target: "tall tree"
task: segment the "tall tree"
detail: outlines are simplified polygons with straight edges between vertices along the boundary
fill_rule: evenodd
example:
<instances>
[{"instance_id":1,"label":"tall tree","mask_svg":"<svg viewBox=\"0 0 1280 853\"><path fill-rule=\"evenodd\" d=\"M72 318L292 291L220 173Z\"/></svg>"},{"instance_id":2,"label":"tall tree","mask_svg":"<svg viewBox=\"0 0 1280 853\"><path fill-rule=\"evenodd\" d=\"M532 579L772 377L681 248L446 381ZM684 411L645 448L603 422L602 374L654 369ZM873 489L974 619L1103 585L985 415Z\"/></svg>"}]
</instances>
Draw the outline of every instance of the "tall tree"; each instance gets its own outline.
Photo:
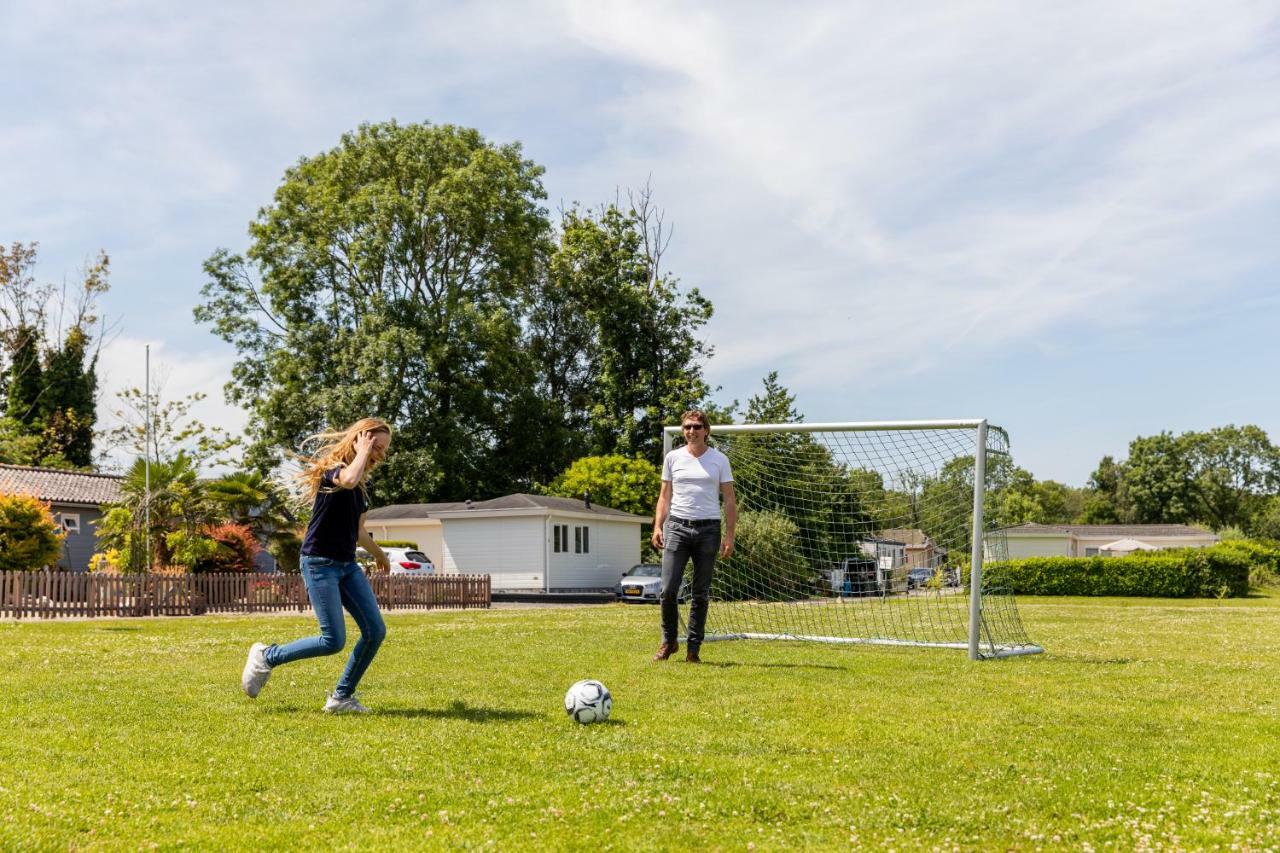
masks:
<instances>
[{"instance_id":1,"label":"tall tree","mask_svg":"<svg viewBox=\"0 0 1280 853\"><path fill-rule=\"evenodd\" d=\"M510 486L511 448L528 434L519 413L530 402L533 366L521 341L520 305L538 276L550 239L539 166L523 158L519 144L495 145L466 127L387 123L367 125L343 136L338 146L289 168L272 202L251 225L252 244L245 258L220 249L206 261L205 301L195 315L240 350L228 397L254 411L252 461L265 468L309 433L371 414L385 418L397 429L397 448L376 486L384 499L464 498Z\"/></svg>"},{"instance_id":2,"label":"tall tree","mask_svg":"<svg viewBox=\"0 0 1280 853\"><path fill-rule=\"evenodd\" d=\"M80 282L70 295L64 287L60 293L50 285L37 283L32 273L37 254L37 244L14 244L7 250L0 246L0 342L6 358L6 419L0 428L5 459L35 464L88 467L92 464L96 408L98 348L107 328L96 312L97 299L108 290L109 257L101 252L84 271ZM24 458L16 459L10 454L19 453Z\"/></svg>"},{"instance_id":3,"label":"tall tree","mask_svg":"<svg viewBox=\"0 0 1280 853\"><path fill-rule=\"evenodd\" d=\"M662 427L674 422L685 409L705 405L711 391L703 377L703 365L714 351L697 333L712 315L712 306L696 288L683 292L677 279L662 268L662 258L670 235L647 187L593 213L574 208L562 214L558 247L548 263L548 273L531 312L532 348L543 368L540 382L558 412L573 444L586 440L588 453L636 455L657 459L662 441Z\"/></svg>"},{"instance_id":4,"label":"tall tree","mask_svg":"<svg viewBox=\"0 0 1280 853\"><path fill-rule=\"evenodd\" d=\"M30 428L39 418L39 400L42 387L40 356L47 306L53 294L52 285L36 283L33 272L38 253L38 243L14 243L8 249L0 245L0 323L0 341L5 359L6 383L6 413L14 422Z\"/></svg>"},{"instance_id":5,"label":"tall tree","mask_svg":"<svg viewBox=\"0 0 1280 853\"><path fill-rule=\"evenodd\" d=\"M1229 425L1204 432L1189 432L1180 437L1192 473L1200 511L1198 515L1216 530L1231 526L1250 529L1256 516L1262 512L1268 499L1280 486L1280 449L1273 445L1264 430L1254 425L1239 427Z\"/></svg>"},{"instance_id":6,"label":"tall tree","mask_svg":"<svg viewBox=\"0 0 1280 853\"><path fill-rule=\"evenodd\" d=\"M1098 467L1091 476L1085 488L1083 507L1080 514L1080 522L1087 524L1118 524L1128 519L1131 514L1125 504L1122 490L1123 466L1116 463L1112 456L1108 455L1102 458Z\"/></svg>"},{"instance_id":7,"label":"tall tree","mask_svg":"<svg viewBox=\"0 0 1280 853\"><path fill-rule=\"evenodd\" d=\"M1140 437L1131 442L1122 480L1126 497L1132 508L1132 520L1137 523L1185 523L1195 519L1197 508L1197 496L1186 442L1178 439L1169 432L1163 432L1156 436Z\"/></svg>"},{"instance_id":8,"label":"tall tree","mask_svg":"<svg viewBox=\"0 0 1280 853\"><path fill-rule=\"evenodd\" d=\"M76 467L89 467L93 463L96 411L98 346L103 335L94 336L94 327L101 323L96 311L98 298L109 290L109 259L105 252L101 252L85 270L73 300L62 299L58 327L66 329L47 351L42 379L43 387L38 408L49 453L59 453Z\"/></svg>"},{"instance_id":9,"label":"tall tree","mask_svg":"<svg viewBox=\"0 0 1280 853\"><path fill-rule=\"evenodd\" d=\"M796 396L778 381L778 371L772 371L764 378L762 391L748 399L745 416L747 423L779 424L784 423L802 423L804 418L795 407Z\"/></svg>"}]
</instances>

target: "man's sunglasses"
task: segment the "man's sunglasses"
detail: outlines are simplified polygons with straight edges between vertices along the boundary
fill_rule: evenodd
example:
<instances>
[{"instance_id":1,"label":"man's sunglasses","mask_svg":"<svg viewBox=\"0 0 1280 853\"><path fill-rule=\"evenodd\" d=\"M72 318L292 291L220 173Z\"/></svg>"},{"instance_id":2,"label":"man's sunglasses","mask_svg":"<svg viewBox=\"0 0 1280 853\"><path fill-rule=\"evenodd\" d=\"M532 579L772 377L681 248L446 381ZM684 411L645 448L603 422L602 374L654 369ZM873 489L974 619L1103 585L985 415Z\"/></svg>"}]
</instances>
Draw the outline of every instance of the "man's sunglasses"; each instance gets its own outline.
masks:
<instances>
[{"instance_id":1,"label":"man's sunglasses","mask_svg":"<svg viewBox=\"0 0 1280 853\"><path fill-rule=\"evenodd\" d=\"M699 423L693 424L683 424L681 429L688 430L699 430L703 429L703 425Z\"/></svg>"}]
</instances>

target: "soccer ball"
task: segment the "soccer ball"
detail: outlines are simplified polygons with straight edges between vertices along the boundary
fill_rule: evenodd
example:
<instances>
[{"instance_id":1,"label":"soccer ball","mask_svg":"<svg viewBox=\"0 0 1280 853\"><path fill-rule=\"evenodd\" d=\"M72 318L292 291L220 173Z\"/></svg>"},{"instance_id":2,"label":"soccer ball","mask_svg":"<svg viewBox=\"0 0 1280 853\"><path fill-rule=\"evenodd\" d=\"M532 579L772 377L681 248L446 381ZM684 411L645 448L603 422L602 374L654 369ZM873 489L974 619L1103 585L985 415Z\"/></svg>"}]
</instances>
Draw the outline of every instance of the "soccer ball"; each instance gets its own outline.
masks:
<instances>
[{"instance_id":1,"label":"soccer ball","mask_svg":"<svg viewBox=\"0 0 1280 853\"><path fill-rule=\"evenodd\" d=\"M608 720L612 706L612 698L608 689L598 680L587 679L579 681L572 685L566 693L564 702L566 713L579 723L586 724Z\"/></svg>"}]
</instances>

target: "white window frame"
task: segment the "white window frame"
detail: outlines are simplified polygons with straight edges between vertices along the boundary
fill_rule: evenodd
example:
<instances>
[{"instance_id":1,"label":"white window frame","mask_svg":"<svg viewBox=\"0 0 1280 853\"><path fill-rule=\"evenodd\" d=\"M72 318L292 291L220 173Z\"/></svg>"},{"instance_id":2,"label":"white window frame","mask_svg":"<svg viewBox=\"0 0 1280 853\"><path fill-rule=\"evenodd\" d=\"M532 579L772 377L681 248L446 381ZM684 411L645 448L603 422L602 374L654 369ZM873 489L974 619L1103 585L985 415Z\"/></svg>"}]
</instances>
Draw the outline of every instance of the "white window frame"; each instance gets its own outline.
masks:
<instances>
[{"instance_id":1,"label":"white window frame","mask_svg":"<svg viewBox=\"0 0 1280 853\"><path fill-rule=\"evenodd\" d=\"M60 513L59 518L60 524L64 532L77 534L78 536L81 531L81 521L80 514L76 513Z\"/></svg>"}]
</instances>

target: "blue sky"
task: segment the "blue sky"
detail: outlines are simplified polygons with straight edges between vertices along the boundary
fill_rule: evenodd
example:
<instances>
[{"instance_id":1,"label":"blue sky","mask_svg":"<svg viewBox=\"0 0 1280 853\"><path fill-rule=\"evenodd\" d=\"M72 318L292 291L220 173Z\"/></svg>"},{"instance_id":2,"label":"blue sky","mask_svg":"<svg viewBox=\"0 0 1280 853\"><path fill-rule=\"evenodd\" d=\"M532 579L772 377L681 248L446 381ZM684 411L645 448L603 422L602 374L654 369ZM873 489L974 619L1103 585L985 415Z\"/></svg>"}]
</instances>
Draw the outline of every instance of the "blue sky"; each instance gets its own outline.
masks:
<instances>
[{"instance_id":1,"label":"blue sky","mask_svg":"<svg viewBox=\"0 0 1280 853\"><path fill-rule=\"evenodd\" d=\"M722 399L746 399L775 368L810 421L984 416L1009 428L1015 459L1038 476L1081 486L1103 454L1123 456L1133 436L1254 422L1280 440L1280 405L1274 392L1280 329L1280 4L1251 2L1007 4L957 1L903 13L881 3L291 3L191 6L142 2L90 5L44 1L0 4L0 81L7 109L0 130L0 241L40 241L39 278L60 282L101 247L113 256L113 289L103 305L119 326L103 357L105 410L118 387L142 384L142 346L149 343L168 396L209 391L204 417L237 429L246 418L220 401L235 353L190 319L203 282L200 263L217 248L244 249L247 225L293 161L333 146L341 133L367 120L432 121L475 126L494 141L519 140L543 167L550 204L596 204L648 179L675 232L667 266L714 301L717 313L706 333L718 351L706 368Z\"/></svg>"}]
</instances>

